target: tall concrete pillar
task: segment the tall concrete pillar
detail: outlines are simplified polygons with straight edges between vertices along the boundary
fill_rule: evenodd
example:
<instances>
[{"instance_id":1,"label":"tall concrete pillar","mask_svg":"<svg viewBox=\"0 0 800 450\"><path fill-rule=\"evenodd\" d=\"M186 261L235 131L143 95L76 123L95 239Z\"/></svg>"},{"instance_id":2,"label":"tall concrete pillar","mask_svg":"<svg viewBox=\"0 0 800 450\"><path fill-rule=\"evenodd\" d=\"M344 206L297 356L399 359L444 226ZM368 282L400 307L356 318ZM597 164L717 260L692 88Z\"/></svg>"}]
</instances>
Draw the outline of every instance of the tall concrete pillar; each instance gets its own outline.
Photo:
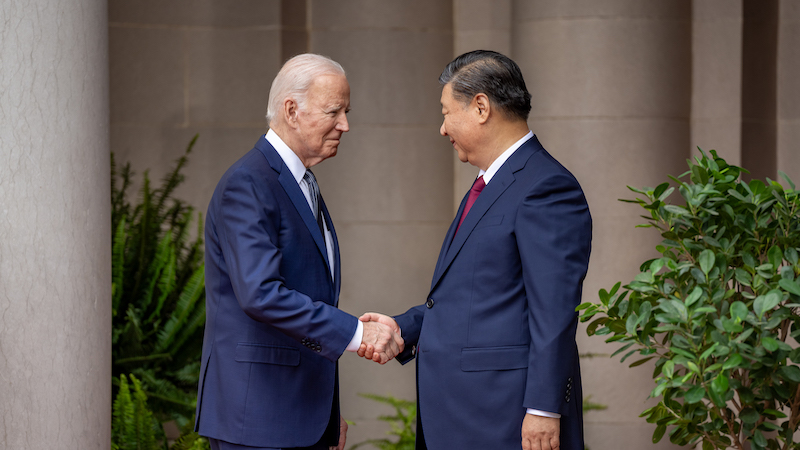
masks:
<instances>
[{"instance_id":1,"label":"tall concrete pillar","mask_svg":"<svg viewBox=\"0 0 800 450\"><path fill-rule=\"evenodd\" d=\"M443 238L452 219L453 178L452 147L438 132L441 120L439 73L453 57L452 6L450 0L413 0L401 2L377 2L366 0L312 0L309 4L309 51L329 56L344 65L351 87L350 132L343 137L337 156L314 168L336 227L341 247L343 280L340 307L355 315L370 309L396 314L423 303L429 290L433 270ZM361 393L387 394L413 401L415 397L415 375L413 363L402 366L394 362L383 366L346 354L340 359L340 372L343 416L357 424L350 427L348 442L356 443L368 438L383 438L389 427L376 416L392 412L387 407L357 396Z\"/></svg>"},{"instance_id":2,"label":"tall concrete pillar","mask_svg":"<svg viewBox=\"0 0 800 450\"><path fill-rule=\"evenodd\" d=\"M778 131L777 146L777 168L790 176L795 183L800 187L800 151L798 151L798 142L800 142L800 86L797 81L800 77L800 3L789 0L781 0L779 4L778 44L777 57L777 120Z\"/></svg>"},{"instance_id":3,"label":"tall concrete pillar","mask_svg":"<svg viewBox=\"0 0 800 450\"><path fill-rule=\"evenodd\" d=\"M108 449L110 444L111 394L110 228L108 122L107 2L97 0L20 0L0 5L0 167L0 406L0 449Z\"/></svg>"},{"instance_id":4,"label":"tall concrete pillar","mask_svg":"<svg viewBox=\"0 0 800 450\"><path fill-rule=\"evenodd\" d=\"M482 0L453 0L454 57L473 50L492 50L507 55L511 53L512 0L496 0L489 2ZM463 198L470 189L478 173L478 169L467 163L462 163L455 153L453 157L454 172L453 213L457 212Z\"/></svg>"},{"instance_id":5,"label":"tall concrete pillar","mask_svg":"<svg viewBox=\"0 0 800 450\"><path fill-rule=\"evenodd\" d=\"M610 289L616 281L631 282L642 262L658 255L654 249L661 236L649 229L633 229L641 222L639 207L616 200L635 197L625 186L654 186L684 172L689 154L691 73L691 3L687 0L640 2L626 0L553 2L545 0L515 0L513 4L512 57L519 63L532 96L531 129L537 134L546 149L575 174L585 190L594 221L592 260L584 287L584 301L596 301L599 288ZM581 327L578 332L584 378L584 394L593 401L609 406L605 411L589 411L585 417L587 445L594 450L629 448L672 448L667 439L652 447L651 438L654 427L637 416L653 402L646 399L654 384L651 377L652 365L631 369L608 356L618 347L604 343L602 337L588 339Z\"/></svg>"},{"instance_id":6,"label":"tall concrete pillar","mask_svg":"<svg viewBox=\"0 0 800 450\"><path fill-rule=\"evenodd\" d=\"M743 27L742 0L693 0L692 5L692 77L691 132L690 146L694 154L698 154L696 147L706 150L714 149L731 164L741 165L742 90L742 31Z\"/></svg>"}]
</instances>

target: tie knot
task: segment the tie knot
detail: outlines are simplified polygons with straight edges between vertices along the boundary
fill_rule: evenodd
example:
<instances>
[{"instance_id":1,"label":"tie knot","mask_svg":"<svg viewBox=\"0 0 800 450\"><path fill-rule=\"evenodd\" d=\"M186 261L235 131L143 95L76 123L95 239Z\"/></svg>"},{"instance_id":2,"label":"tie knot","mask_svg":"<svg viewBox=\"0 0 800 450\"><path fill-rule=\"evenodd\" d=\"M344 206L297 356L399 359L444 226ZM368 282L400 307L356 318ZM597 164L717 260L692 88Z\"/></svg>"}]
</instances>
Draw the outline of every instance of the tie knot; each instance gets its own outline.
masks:
<instances>
[{"instance_id":1,"label":"tie knot","mask_svg":"<svg viewBox=\"0 0 800 450\"><path fill-rule=\"evenodd\" d=\"M471 190L476 192L479 193L483 190L486 185L483 179L483 176L479 176L475 181L471 189Z\"/></svg>"},{"instance_id":2,"label":"tie knot","mask_svg":"<svg viewBox=\"0 0 800 450\"><path fill-rule=\"evenodd\" d=\"M303 178L305 179L308 184L317 184L317 181L313 173L310 169L307 169L305 173Z\"/></svg>"}]
</instances>

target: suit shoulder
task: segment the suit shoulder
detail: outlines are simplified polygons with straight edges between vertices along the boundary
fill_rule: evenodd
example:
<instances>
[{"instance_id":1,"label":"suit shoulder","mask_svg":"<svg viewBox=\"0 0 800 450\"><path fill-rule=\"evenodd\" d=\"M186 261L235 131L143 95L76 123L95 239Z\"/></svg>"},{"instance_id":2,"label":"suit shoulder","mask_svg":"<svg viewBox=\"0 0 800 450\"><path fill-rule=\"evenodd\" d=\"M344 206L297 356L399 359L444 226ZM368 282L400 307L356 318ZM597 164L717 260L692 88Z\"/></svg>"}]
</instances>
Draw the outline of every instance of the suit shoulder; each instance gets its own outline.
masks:
<instances>
[{"instance_id":1,"label":"suit shoulder","mask_svg":"<svg viewBox=\"0 0 800 450\"><path fill-rule=\"evenodd\" d=\"M531 181L536 183L546 179L559 184L567 184L581 189L580 184L575 176L553 156L543 148L541 148L530 156L522 171L522 176L530 177Z\"/></svg>"}]
</instances>

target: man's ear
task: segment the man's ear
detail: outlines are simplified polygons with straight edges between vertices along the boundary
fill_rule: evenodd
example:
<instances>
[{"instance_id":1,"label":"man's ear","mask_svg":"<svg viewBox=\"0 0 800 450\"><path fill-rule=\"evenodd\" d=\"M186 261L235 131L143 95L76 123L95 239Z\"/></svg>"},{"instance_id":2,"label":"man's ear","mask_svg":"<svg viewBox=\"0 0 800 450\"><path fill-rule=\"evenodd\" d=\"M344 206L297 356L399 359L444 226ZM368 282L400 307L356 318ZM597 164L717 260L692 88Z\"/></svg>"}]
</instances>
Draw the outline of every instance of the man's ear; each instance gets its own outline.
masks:
<instances>
[{"instance_id":1,"label":"man's ear","mask_svg":"<svg viewBox=\"0 0 800 450\"><path fill-rule=\"evenodd\" d=\"M285 121L289 127L293 128L297 128L297 118L299 110L299 106L295 100L291 98L286 98L283 103L282 113L284 117Z\"/></svg>"},{"instance_id":2,"label":"man's ear","mask_svg":"<svg viewBox=\"0 0 800 450\"><path fill-rule=\"evenodd\" d=\"M487 121L491 112L491 105L487 95L483 93L477 93L473 99L473 106L475 111L478 115L477 119L479 123L483 124Z\"/></svg>"}]
</instances>

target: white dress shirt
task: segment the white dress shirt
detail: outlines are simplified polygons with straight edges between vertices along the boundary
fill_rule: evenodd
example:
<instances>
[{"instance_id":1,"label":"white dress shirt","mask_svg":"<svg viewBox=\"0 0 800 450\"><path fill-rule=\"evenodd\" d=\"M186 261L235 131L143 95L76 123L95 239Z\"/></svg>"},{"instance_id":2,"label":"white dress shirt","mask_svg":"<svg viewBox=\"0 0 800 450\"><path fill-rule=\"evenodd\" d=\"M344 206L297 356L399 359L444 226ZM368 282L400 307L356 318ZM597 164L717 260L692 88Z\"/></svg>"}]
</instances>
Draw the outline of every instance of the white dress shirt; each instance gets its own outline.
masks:
<instances>
[{"instance_id":1,"label":"white dress shirt","mask_svg":"<svg viewBox=\"0 0 800 450\"><path fill-rule=\"evenodd\" d=\"M306 168L300 159L283 141L271 128L266 134L265 138L275 149L283 161L289 169L304 195L309 206L313 214L311 195L309 187L304 179ZM328 259L332 280L335 272L334 262L335 264L333 238L325 220L323 220L324 233ZM363 335L363 325L361 321L358 321L356 332L345 350L355 352L360 346Z\"/></svg>"},{"instance_id":2,"label":"white dress shirt","mask_svg":"<svg viewBox=\"0 0 800 450\"><path fill-rule=\"evenodd\" d=\"M487 170L480 170L479 176L483 176L483 180L486 185L488 185L494 175L511 155L521 146L531 138L534 136L531 130L526 135L501 154L496 160L491 163ZM560 418L561 414L527 408L526 413L546 417L556 418Z\"/></svg>"}]
</instances>

